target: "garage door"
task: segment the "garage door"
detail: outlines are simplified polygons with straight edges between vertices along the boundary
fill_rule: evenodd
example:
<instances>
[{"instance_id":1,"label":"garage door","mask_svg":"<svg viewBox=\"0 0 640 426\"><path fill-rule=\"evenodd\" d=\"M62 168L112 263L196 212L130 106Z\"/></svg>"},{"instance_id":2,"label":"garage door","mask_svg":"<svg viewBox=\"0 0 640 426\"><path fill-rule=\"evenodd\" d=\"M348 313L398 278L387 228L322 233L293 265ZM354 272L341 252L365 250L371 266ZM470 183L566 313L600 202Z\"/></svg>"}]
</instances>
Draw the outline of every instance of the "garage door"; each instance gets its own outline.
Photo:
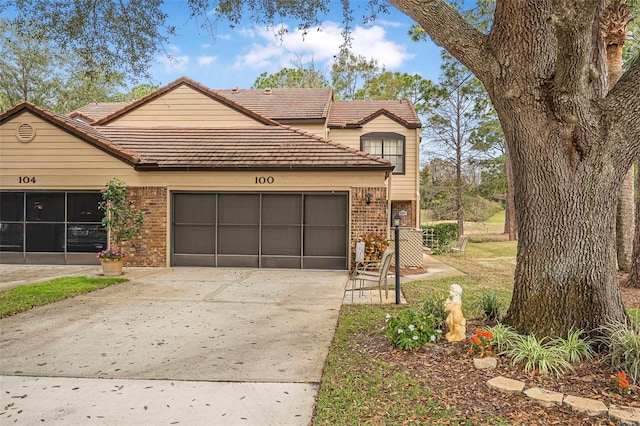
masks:
<instances>
[{"instance_id":1,"label":"garage door","mask_svg":"<svg viewBox=\"0 0 640 426\"><path fill-rule=\"evenodd\" d=\"M325 269L346 269L348 246L348 193L179 193L172 194L172 266L202 266Z\"/></svg>"}]
</instances>

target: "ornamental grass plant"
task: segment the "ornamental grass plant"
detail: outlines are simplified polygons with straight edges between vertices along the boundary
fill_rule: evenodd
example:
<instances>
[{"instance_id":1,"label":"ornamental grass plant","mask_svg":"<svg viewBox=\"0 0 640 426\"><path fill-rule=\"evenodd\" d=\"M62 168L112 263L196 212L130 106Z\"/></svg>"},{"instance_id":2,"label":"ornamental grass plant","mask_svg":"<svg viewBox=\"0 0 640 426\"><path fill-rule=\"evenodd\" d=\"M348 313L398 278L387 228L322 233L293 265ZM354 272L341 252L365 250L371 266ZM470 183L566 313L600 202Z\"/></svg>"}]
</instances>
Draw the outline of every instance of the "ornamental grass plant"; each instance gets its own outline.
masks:
<instances>
[{"instance_id":1,"label":"ornamental grass plant","mask_svg":"<svg viewBox=\"0 0 640 426\"><path fill-rule=\"evenodd\" d=\"M500 320L503 314L503 304L497 292L493 291L494 292L483 293L478 301L479 305L479 309L482 311L484 320L492 322Z\"/></svg>"},{"instance_id":2,"label":"ornamental grass plant","mask_svg":"<svg viewBox=\"0 0 640 426\"><path fill-rule=\"evenodd\" d=\"M627 375L629 380L636 385L640 384L640 327L632 323L627 324L621 323L609 323L599 328L603 336L598 342L609 348L605 356L605 360L615 369L623 372Z\"/></svg>"},{"instance_id":3,"label":"ornamental grass plant","mask_svg":"<svg viewBox=\"0 0 640 426\"><path fill-rule=\"evenodd\" d=\"M566 339L560 338L555 338L551 339L551 345L554 345L560 349L570 363L576 363L586 359L587 360L592 359L595 354L595 352L586 333L582 330L571 330Z\"/></svg>"},{"instance_id":4,"label":"ornamental grass plant","mask_svg":"<svg viewBox=\"0 0 640 426\"><path fill-rule=\"evenodd\" d=\"M549 339L537 339L535 335L526 335L517 337L507 349L502 353L512 360L512 364L523 364L523 368L526 373L537 372L544 375L553 373L557 377L561 377L565 371L572 368L571 364L567 359L568 357L564 348L556 345Z\"/></svg>"}]
</instances>

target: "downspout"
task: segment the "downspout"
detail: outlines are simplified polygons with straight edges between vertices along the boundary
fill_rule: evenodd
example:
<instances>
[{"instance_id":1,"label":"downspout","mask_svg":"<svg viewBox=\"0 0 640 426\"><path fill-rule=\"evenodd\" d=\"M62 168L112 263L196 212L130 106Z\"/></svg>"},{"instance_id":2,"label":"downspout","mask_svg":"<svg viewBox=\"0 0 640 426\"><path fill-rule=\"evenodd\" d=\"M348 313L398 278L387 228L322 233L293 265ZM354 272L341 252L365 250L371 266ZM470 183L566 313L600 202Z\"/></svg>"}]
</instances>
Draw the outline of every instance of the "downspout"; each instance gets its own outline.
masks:
<instances>
[{"instance_id":1,"label":"downspout","mask_svg":"<svg viewBox=\"0 0 640 426\"><path fill-rule=\"evenodd\" d=\"M416 204L415 221L414 228L420 230L421 228L421 209L420 186L420 178L421 174L420 165L420 144L421 140L420 135L420 128L415 129L416 137L416 142L415 146L416 150L416 171L415 176L416 182L415 181L416 195L415 193Z\"/></svg>"}]
</instances>

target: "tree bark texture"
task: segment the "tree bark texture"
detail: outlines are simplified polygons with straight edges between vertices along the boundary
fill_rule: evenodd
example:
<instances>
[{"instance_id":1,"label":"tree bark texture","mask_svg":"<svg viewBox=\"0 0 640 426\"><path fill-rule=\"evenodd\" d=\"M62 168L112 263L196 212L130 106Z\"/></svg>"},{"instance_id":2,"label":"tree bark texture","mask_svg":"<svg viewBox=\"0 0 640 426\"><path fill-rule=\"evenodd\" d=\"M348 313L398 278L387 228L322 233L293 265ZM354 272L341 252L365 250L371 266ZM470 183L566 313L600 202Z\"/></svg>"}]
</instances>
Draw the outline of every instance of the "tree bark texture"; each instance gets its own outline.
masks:
<instances>
[{"instance_id":1,"label":"tree bark texture","mask_svg":"<svg viewBox=\"0 0 640 426\"><path fill-rule=\"evenodd\" d=\"M616 219L616 249L618 270L625 272L630 272L632 264L632 254L634 246L634 242L635 220L636 214L634 210L635 206L634 197L634 170L632 166L627 173L619 189L617 204Z\"/></svg>"},{"instance_id":2,"label":"tree bark texture","mask_svg":"<svg viewBox=\"0 0 640 426\"><path fill-rule=\"evenodd\" d=\"M629 278L627 285L633 287L640 288L640 195L638 195L636 199L636 209L635 232L632 257L632 263ZM640 189L640 170L637 172L636 187ZM640 163L637 163L638 170L640 169Z\"/></svg>"},{"instance_id":3,"label":"tree bark texture","mask_svg":"<svg viewBox=\"0 0 640 426\"><path fill-rule=\"evenodd\" d=\"M416 20L436 42L451 52L484 83L500 118L513 166L515 203L517 208L518 249L512 301L504 321L521 332L545 336L565 336L570 329L593 330L609 321L628 321L618 286L615 265L615 211L619 186L625 174L640 154L640 61L631 67L604 99L593 99L591 83L598 75L592 64L593 53L592 33L599 0L498 0L490 32L485 35L473 29L442 0L388 0Z\"/></svg>"}]
</instances>

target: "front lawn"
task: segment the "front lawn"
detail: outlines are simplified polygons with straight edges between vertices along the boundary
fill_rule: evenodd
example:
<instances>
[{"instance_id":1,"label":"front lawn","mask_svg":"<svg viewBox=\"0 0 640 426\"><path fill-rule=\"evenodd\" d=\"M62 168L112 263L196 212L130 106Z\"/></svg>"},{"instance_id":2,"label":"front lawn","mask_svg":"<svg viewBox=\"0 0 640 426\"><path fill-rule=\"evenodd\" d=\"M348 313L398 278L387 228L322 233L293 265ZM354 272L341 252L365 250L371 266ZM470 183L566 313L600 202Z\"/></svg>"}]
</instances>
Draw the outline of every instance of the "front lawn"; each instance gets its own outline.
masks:
<instances>
[{"instance_id":1,"label":"front lawn","mask_svg":"<svg viewBox=\"0 0 640 426\"><path fill-rule=\"evenodd\" d=\"M385 315L401 309L420 309L427 300L444 300L448 295L450 285L456 283L462 286L463 311L467 319L467 336L485 326L484 315L488 295L499 301L501 314L505 313L512 295L516 242L503 242L470 243L465 256L450 253L436 258L464 272L466 276L426 280L403 284L401 288L410 306L343 305L334 341L330 349L321 384L313 421L313 425L352 425L357 424L390 425L418 424L423 425L474 425L547 424L584 425L584 416L565 407L542 408L522 394L503 395L486 386L487 380L500 375L527 383L527 388L536 386L553 391L602 400L607 406L611 404L636 406L640 400L635 392L623 397L616 391L614 378L616 370L597 359L576 364L562 376L525 373L521 365L513 366L511 360L500 357L497 370L477 370L470 355L468 342L449 343L443 340L436 344L428 343L416 351L402 351L393 347L384 333ZM636 306L630 313L637 316Z\"/></svg>"},{"instance_id":2,"label":"front lawn","mask_svg":"<svg viewBox=\"0 0 640 426\"><path fill-rule=\"evenodd\" d=\"M30 309L34 307L51 303L113 285L128 280L124 278L114 278L88 277L82 276L80 277L63 277L44 282L19 286L5 291L0 292L0 318Z\"/></svg>"}]
</instances>

